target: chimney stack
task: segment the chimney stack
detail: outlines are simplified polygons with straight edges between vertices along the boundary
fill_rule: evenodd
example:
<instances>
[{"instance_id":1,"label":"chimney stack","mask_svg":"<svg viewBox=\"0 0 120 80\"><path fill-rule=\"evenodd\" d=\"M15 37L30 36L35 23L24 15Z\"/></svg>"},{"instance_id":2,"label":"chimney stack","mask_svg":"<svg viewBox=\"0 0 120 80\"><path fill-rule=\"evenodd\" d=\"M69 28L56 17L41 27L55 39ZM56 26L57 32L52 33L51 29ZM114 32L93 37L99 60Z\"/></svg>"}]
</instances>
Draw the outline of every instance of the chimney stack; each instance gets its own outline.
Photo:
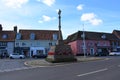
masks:
<instances>
[{"instance_id":1,"label":"chimney stack","mask_svg":"<svg viewBox=\"0 0 120 80\"><path fill-rule=\"evenodd\" d=\"M0 24L0 31L2 31L2 24Z\"/></svg>"},{"instance_id":2,"label":"chimney stack","mask_svg":"<svg viewBox=\"0 0 120 80\"><path fill-rule=\"evenodd\" d=\"M17 26L14 26L14 32L18 33L17 32Z\"/></svg>"}]
</instances>

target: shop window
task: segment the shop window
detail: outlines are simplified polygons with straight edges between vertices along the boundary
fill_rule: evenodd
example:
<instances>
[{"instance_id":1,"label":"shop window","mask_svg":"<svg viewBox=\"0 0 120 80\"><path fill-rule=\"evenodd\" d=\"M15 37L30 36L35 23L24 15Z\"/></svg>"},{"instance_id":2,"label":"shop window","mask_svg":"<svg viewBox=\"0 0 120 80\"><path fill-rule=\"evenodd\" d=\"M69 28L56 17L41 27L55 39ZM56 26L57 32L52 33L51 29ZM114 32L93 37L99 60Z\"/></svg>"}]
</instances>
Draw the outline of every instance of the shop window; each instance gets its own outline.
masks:
<instances>
[{"instance_id":1,"label":"shop window","mask_svg":"<svg viewBox=\"0 0 120 80\"><path fill-rule=\"evenodd\" d=\"M94 46L94 43L93 42L89 42L88 45L89 47Z\"/></svg>"},{"instance_id":2,"label":"shop window","mask_svg":"<svg viewBox=\"0 0 120 80\"><path fill-rule=\"evenodd\" d=\"M102 52L102 49L98 49L98 52Z\"/></svg>"},{"instance_id":3,"label":"shop window","mask_svg":"<svg viewBox=\"0 0 120 80\"><path fill-rule=\"evenodd\" d=\"M0 42L0 46L7 46L7 43L5 42Z\"/></svg>"},{"instance_id":4,"label":"shop window","mask_svg":"<svg viewBox=\"0 0 120 80\"><path fill-rule=\"evenodd\" d=\"M37 50L37 54L43 54L43 50Z\"/></svg>"},{"instance_id":5,"label":"shop window","mask_svg":"<svg viewBox=\"0 0 120 80\"><path fill-rule=\"evenodd\" d=\"M103 46L107 46L106 42L102 43L105 45Z\"/></svg>"},{"instance_id":6,"label":"shop window","mask_svg":"<svg viewBox=\"0 0 120 80\"><path fill-rule=\"evenodd\" d=\"M22 43L22 46L25 46L26 44L27 43Z\"/></svg>"},{"instance_id":7,"label":"shop window","mask_svg":"<svg viewBox=\"0 0 120 80\"><path fill-rule=\"evenodd\" d=\"M100 41L98 41L97 44L97 46L100 46Z\"/></svg>"},{"instance_id":8,"label":"shop window","mask_svg":"<svg viewBox=\"0 0 120 80\"><path fill-rule=\"evenodd\" d=\"M52 46L52 43L50 41L49 46Z\"/></svg>"},{"instance_id":9,"label":"shop window","mask_svg":"<svg viewBox=\"0 0 120 80\"><path fill-rule=\"evenodd\" d=\"M16 46L19 46L19 43L16 43Z\"/></svg>"}]
</instances>

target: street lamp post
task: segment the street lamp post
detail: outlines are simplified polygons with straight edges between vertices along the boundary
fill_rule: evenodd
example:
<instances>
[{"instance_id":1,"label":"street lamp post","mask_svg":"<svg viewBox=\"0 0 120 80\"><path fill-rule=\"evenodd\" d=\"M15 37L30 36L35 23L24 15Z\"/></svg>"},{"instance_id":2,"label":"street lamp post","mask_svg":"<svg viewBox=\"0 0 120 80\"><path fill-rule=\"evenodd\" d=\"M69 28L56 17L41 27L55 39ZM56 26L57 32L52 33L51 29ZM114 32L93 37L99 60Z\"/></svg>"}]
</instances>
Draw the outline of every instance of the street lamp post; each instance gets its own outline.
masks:
<instances>
[{"instance_id":1,"label":"street lamp post","mask_svg":"<svg viewBox=\"0 0 120 80\"><path fill-rule=\"evenodd\" d=\"M85 37L84 27L84 23L83 25L83 47L84 57L86 57L86 48Z\"/></svg>"}]
</instances>

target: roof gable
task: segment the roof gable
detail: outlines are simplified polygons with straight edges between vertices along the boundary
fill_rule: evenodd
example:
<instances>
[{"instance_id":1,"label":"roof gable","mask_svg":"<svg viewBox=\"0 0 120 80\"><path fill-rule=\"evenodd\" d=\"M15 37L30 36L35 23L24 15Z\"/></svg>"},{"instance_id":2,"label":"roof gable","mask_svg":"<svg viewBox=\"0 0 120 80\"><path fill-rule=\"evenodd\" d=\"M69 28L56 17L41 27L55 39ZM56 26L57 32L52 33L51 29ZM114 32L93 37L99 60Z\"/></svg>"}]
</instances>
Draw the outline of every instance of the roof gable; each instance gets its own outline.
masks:
<instances>
[{"instance_id":1,"label":"roof gable","mask_svg":"<svg viewBox=\"0 0 120 80\"><path fill-rule=\"evenodd\" d=\"M120 39L120 30L113 30L113 32L112 33Z\"/></svg>"}]
</instances>

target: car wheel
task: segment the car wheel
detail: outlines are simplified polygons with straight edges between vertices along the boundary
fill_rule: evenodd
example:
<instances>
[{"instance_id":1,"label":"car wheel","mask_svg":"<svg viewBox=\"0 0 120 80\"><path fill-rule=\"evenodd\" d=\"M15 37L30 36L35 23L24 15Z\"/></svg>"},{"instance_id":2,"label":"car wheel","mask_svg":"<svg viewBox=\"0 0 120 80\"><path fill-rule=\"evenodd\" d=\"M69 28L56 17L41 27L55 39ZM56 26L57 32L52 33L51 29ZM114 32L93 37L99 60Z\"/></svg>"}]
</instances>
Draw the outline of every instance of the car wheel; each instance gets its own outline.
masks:
<instances>
[{"instance_id":1,"label":"car wheel","mask_svg":"<svg viewBox=\"0 0 120 80\"><path fill-rule=\"evenodd\" d=\"M19 58L22 59L22 57Z\"/></svg>"},{"instance_id":2,"label":"car wheel","mask_svg":"<svg viewBox=\"0 0 120 80\"><path fill-rule=\"evenodd\" d=\"M13 59L11 56L10 59Z\"/></svg>"}]
</instances>

